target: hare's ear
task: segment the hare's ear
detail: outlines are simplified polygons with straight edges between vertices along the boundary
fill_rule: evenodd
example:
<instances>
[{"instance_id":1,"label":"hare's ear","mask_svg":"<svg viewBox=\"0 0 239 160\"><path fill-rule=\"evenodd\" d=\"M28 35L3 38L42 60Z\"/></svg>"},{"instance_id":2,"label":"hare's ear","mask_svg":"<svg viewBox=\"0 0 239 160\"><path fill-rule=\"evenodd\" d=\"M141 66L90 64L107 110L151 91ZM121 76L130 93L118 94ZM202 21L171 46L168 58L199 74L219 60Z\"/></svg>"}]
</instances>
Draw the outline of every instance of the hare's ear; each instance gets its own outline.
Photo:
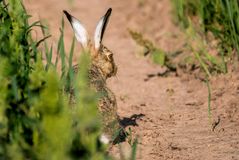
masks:
<instances>
[{"instance_id":1,"label":"hare's ear","mask_svg":"<svg viewBox=\"0 0 239 160\"><path fill-rule=\"evenodd\" d=\"M75 34L77 40L82 44L83 48L87 48L88 44L88 34L85 28L78 19L77 19L68 13L67 11L63 10L64 13L69 21L70 22Z\"/></svg>"},{"instance_id":2,"label":"hare's ear","mask_svg":"<svg viewBox=\"0 0 239 160\"><path fill-rule=\"evenodd\" d=\"M94 36L95 49L98 50L101 44L104 34L109 18L111 14L112 10L113 9L109 8L106 13L100 20L97 25Z\"/></svg>"}]
</instances>

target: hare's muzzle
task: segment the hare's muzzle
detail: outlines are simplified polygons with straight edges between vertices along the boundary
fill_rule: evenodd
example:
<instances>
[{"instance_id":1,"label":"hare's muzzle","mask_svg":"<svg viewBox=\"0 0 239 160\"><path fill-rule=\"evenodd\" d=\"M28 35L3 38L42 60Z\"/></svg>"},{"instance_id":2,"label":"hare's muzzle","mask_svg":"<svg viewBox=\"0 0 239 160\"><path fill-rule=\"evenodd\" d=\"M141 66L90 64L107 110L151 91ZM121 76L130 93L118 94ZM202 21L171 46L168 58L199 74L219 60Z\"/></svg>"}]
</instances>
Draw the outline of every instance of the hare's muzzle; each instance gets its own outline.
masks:
<instances>
[{"instance_id":1,"label":"hare's muzzle","mask_svg":"<svg viewBox=\"0 0 239 160\"><path fill-rule=\"evenodd\" d=\"M114 63L113 68L112 76L115 76L117 73L118 68L117 67Z\"/></svg>"}]
</instances>

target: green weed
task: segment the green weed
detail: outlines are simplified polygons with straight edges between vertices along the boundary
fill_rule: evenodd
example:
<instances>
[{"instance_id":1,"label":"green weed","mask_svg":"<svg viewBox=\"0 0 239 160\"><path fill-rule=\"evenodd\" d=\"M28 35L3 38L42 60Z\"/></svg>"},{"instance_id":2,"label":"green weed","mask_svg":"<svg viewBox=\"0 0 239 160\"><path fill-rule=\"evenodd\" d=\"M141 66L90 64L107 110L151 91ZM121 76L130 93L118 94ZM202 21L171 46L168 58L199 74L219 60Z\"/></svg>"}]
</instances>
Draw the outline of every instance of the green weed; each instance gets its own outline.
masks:
<instances>
[{"instance_id":1,"label":"green weed","mask_svg":"<svg viewBox=\"0 0 239 160\"><path fill-rule=\"evenodd\" d=\"M88 70L90 63L89 53L85 52L80 55L79 65L80 71L76 74L73 72L72 61L75 43L73 38L70 52L66 51L64 45L64 23L63 18L57 48L57 58L53 61L53 46L49 46L46 39L50 37L47 28L39 21L29 25L28 20L29 16L20 0L9 0L7 5L4 0L0 0L0 31L0 82L0 159L15 159L19 160L28 159L45 159L50 160L67 159L90 159L94 160L111 159L106 153L107 147L99 142L98 138L101 134L102 128L101 122L97 107L97 94L89 88ZM39 41L35 41L31 36L31 31L36 27L41 27L44 38ZM136 155L137 142L135 141L132 146L131 160L135 159ZM75 96L74 104L70 103L71 91L72 88ZM41 43L44 47L41 51L38 47ZM61 70L60 74L56 72L59 66Z\"/></svg>"},{"instance_id":2,"label":"green weed","mask_svg":"<svg viewBox=\"0 0 239 160\"><path fill-rule=\"evenodd\" d=\"M173 5L175 14L177 18L178 23L182 24L186 28L188 28L190 24L190 21L192 21L199 26L205 33L210 32L215 36L215 38L219 40L219 44L218 47L220 52L225 52L220 56L225 56L230 55L230 52L236 50L239 54L239 45L238 47L239 38L238 34L239 28L239 20L238 16L239 12L239 2L236 0L216 0L212 1L208 0L197 0L193 1L187 0L172 0Z\"/></svg>"},{"instance_id":3,"label":"green weed","mask_svg":"<svg viewBox=\"0 0 239 160\"><path fill-rule=\"evenodd\" d=\"M48 36L46 29L39 21L29 25L28 22L29 15L27 14L21 1L17 0L9 0L7 4L0 0L0 15L1 19L0 32L0 97L0 159L47 159L51 160L56 159L105 159L108 157L105 153L106 147L102 145L98 142L98 138L101 132L101 125L97 110L97 101L95 93L88 88L88 74L89 58L87 53L82 53L79 63L81 70L76 76L72 70L72 60L74 48L74 39L68 58L64 46L64 22L62 21L61 35L59 39L57 48L58 57L54 63L52 61L52 47L49 48L45 40ZM45 38L39 41L34 41L31 36L31 31L35 27L41 27ZM69 93L65 92L66 88L70 86L74 86L74 91L77 98L74 105L69 105ZM44 44L45 48L43 52L38 48L40 43ZM61 75L57 74L57 68L60 61ZM46 63L43 63L42 57L45 53Z\"/></svg>"},{"instance_id":4,"label":"green weed","mask_svg":"<svg viewBox=\"0 0 239 160\"><path fill-rule=\"evenodd\" d=\"M158 64L162 66L166 66L169 69L173 71L175 71L176 67L171 63L170 59L167 54L166 52L154 45L152 41L149 40L144 38L142 34L129 29L130 30L128 30L133 40L140 46L144 48L144 56L150 55L150 56L152 60L155 64Z\"/></svg>"},{"instance_id":5,"label":"green weed","mask_svg":"<svg viewBox=\"0 0 239 160\"><path fill-rule=\"evenodd\" d=\"M239 29L239 20L238 16L239 12L239 1L235 0L216 0L212 1L208 0L197 0L193 1L187 0L172 0L174 7L174 12L176 13L177 21L187 30L193 30L193 33L188 33L187 35L189 38L188 43L195 57L200 65L202 69L206 74L205 80L207 85L208 91L208 115L211 122L211 95L210 78L213 73L228 73L228 64L230 61L230 59L234 59L234 53L238 53L236 54L239 55L239 35L238 37ZM213 49L217 51L217 54L215 55L210 54L210 49L207 48L213 42L217 42ZM192 38L199 45L196 47L191 44ZM213 37L210 36L212 33Z\"/></svg>"}]
</instances>

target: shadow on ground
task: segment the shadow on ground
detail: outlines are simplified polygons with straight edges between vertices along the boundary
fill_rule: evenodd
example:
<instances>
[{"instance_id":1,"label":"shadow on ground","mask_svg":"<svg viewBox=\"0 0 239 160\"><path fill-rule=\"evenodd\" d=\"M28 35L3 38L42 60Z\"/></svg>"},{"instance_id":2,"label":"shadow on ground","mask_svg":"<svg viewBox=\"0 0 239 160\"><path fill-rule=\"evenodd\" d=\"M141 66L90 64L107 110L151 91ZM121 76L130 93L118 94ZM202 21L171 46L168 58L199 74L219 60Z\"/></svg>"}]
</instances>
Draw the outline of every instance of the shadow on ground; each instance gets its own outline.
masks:
<instances>
[{"instance_id":1,"label":"shadow on ground","mask_svg":"<svg viewBox=\"0 0 239 160\"><path fill-rule=\"evenodd\" d=\"M129 118L127 117L123 117L123 120L122 118L120 122L121 124L124 128L130 126L138 126L137 121L139 119L140 119L146 115L144 114L140 113L142 114L134 114L130 117Z\"/></svg>"}]
</instances>

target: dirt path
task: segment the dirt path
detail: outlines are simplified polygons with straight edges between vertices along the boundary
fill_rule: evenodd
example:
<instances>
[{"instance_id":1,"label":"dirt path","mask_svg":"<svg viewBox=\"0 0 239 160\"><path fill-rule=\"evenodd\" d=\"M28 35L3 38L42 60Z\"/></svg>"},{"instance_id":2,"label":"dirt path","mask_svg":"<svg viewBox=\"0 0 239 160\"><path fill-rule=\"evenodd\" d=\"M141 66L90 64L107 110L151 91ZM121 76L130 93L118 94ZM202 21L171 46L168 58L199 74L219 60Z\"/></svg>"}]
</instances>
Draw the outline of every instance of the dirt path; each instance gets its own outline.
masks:
<instances>
[{"instance_id":1,"label":"dirt path","mask_svg":"<svg viewBox=\"0 0 239 160\"><path fill-rule=\"evenodd\" d=\"M177 77L173 76L167 77L155 77L145 81L148 74L161 72L163 69L158 66L151 64L148 60L138 56L136 53L138 49L136 45L128 35L127 28L139 30L152 39L162 48L167 51L177 50L184 43L182 36L177 27L171 21L170 0L147 0L145 4L136 0L128 1L106 0L89 0L75 1L71 6L67 1L49 0L33 1L29 0L25 0L28 9L33 15L33 19L40 17L48 21L53 37L51 41L55 43L59 34L59 30L63 9L68 10L82 21L92 34L96 23L110 5L113 8L113 12L104 42L111 50L115 52L115 59L119 69L117 77L109 80L109 84L117 97L119 109L119 114L126 124L132 128L134 136L138 135L140 144L137 155L137 159L148 160L154 159L211 160L224 160L239 159L239 112L238 108L239 76L219 76L212 80L212 103L213 113L212 122L217 121L219 116L220 121L213 133L209 120L207 110L207 86L198 80L192 78L188 75ZM65 39L67 43L66 48L69 48L73 35L69 24L65 22ZM77 47L76 54L79 53L79 47ZM116 145L112 152L116 153ZM74 59L77 60L77 54Z\"/></svg>"}]
</instances>

